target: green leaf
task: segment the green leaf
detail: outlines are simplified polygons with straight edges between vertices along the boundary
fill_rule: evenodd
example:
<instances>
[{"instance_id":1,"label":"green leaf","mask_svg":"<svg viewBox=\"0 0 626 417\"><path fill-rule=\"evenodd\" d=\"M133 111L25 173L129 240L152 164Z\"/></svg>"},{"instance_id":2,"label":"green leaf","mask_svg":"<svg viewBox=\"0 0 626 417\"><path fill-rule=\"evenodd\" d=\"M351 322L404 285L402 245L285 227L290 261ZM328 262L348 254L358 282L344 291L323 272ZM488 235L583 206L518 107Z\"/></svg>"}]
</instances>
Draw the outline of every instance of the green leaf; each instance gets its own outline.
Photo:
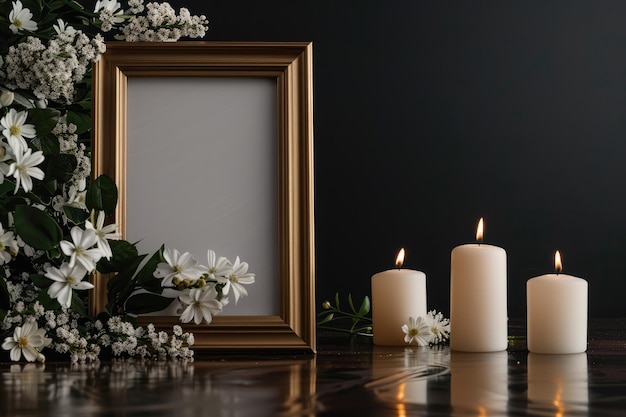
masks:
<instances>
[{"instance_id":1,"label":"green leaf","mask_svg":"<svg viewBox=\"0 0 626 417\"><path fill-rule=\"evenodd\" d=\"M110 260L103 258L97 263L97 270L102 273L108 273L119 272L130 266L138 256L137 247L124 240L110 240L109 243L113 255Z\"/></svg>"},{"instance_id":2,"label":"green leaf","mask_svg":"<svg viewBox=\"0 0 626 417\"><path fill-rule=\"evenodd\" d=\"M5 181L1 184L0 185L0 196L3 196L7 194L8 192L13 191L15 187L15 183L7 181Z\"/></svg>"},{"instance_id":3,"label":"green leaf","mask_svg":"<svg viewBox=\"0 0 626 417\"><path fill-rule=\"evenodd\" d=\"M50 216L46 213L34 207L24 205L20 205L15 208L14 219L15 230L25 243L36 249L44 250L48 250L57 246L64 236L58 223Z\"/></svg>"},{"instance_id":4,"label":"green leaf","mask_svg":"<svg viewBox=\"0 0 626 417\"><path fill-rule=\"evenodd\" d=\"M340 310L339 295L338 291L335 295L335 306L337 310Z\"/></svg>"},{"instance_id":5,"label":"green leaf","mask_svg":"<svg viewBox=\"0 0 626 417\"><path fill-rule=\"evenodd\" d=\"M66 205L62 208L67 218L75 224L81 224L86 221L89 217L89 212L88 212L81 208Z\"/></svg>"},{"instance_id":6,"label":"green leaf","mask_svg":"<svg viewBox=\"0 0 626 417\"><path fill-rule=\"evenodd\" d=\"M165 297L160 295L149 293L140 293L129 297L125 304L124 308L127 313L136 314L144 314L162 310L169 306L173 300L173 298Z\"/></svg>"},{"instance_id":7,"label":"green leaf","mask_svg":"<svg viewBox=\"0 0 626 417\"><path fill-rule=\"evenodd\" d=\"M49 137L42 137L40 140L41 145L41 149L45 157L52 155L60 155L60 144L58 139Z\"/></svg>"},{"instance_id":8,"label":"green leaf","mask_svg":"<svg viewBox=\"0 0 626 417\"><path fill-rule=\"evenodd\" d=\"M365 296L363 300L359 310L358 315L362 317L366 316L370 311L371 305L369 296Z\"/></svg>"},{"instance_id":9,"label":"green leaf","mask_svg":"<svg viewBox=\"0 0 626 417\"><path fill-rule=\"evenodd\" d=\"M89 210L104 211L108 215L113 214L117 205L118 193L117 187L111 178L105 175L101 175L94 181L90 185L87 191L86 198L86 203Z\"/></svg>"},{"instance_id":10,"label":"green leaf","mask_svg":"<svg viewBox=\"0 0 626 417\"><path fill-rule=\"evenodd\" d=\"M356 314L357 312L354 306L351 293L349 293L348 296L348 300L349 306L353 313Z\"/></svg>"},{"instance_id":11,"label":"green leaf","mask_svg":"<svg viewBox=\"0 0 626 417\"><path fill-rule=\"evenodd\" d=\"M91 127L91 117L89 113L81 113L69 110L67 113L67 122L75 124L77 127L76 134L81 134L87 132Z\"/></svg>"},{"instance_id":12,"label":"green leaf","mask_svg":"<svg viewBox=\"0 0 626 417\"><path fill-rule=\"evenodd\" d=\"M50 279L49 279L42 275L38 274L31 274L30 277L31 281L38 287L42 289L47 288L54 282Z\"/></svg>"},{"instance_id":13,"label":"green leaf","mask_svg":"<svg viewBox=\"0 0 626 417\"><path fill-rule=\"evenodd\" d=\"M34 124L37 136L40 138L45 136L52 132L58 121L59 111L48 108L44 109L37 108L33 108L28 110L28 116L27 118L28 122Z\"/></svg>"},{"instance_id":14,"label":"green leaf","mask_svg":"<svg viewBox=\"0 0 626 417\"><path fill-rule=\"evenodd\" d=\"M325 315L327 316L325 317L319 321L318 320L318 325L320 325L326 323L330 321L334 318L334 313L330 313L332 314Z\"/></svg>"},{"instance_id":15,"label":"green leaf","mask_svg":"<svg viewBox=\"0 0 626 417\"><path fill-rule=\"evenodd\" d=\"M139 272L136 277L138 284L144 285L150 281L154 280L160 283L159 279L155 278L153 274L156 269L158 264L162 261L162 255L163 245L159 251L155 252L150 259L142 268Z\"/></svg>"},{"instance_id":16,"label":"green leaf","mask_svg":"<svg viewBox=\"0 0 626 417\"><path fill-rule=\"evenodd\" d=\"M60 182L64 183L69 181L72 177L77 165L77 160L74 155L66 154L59 154L61 155L52 156L48 158L48 162L47 177L51 177L56 179Z\"/></svg>"},{"instance_id":17,"label":"green leaf","mask_svg":"<svg viewBox=\"0 0 626 417\"><path fill-rule=\"evenodd\" d=\"M60 309L60 305L56 299L52 299L48 294L46 289L42 289L39 293L37 298L41 305L47 310L58 310Z\"/></svg>"},{"instance_id":18,"label":"green leaf","mask_svg":"<svg viewBox=\"0 0 626 417\"><path fill-rule=\"evenodd\" d=\"M87 316L87 312L86 307L83 301L79 295L77 291L72 291L72 295L71 308L77 312L82 316L85 317Z\"/></svg>"},{"instance_id":19,"label":"green leaf","mask_svg":"<svg viewBox=\"0 0 626 417\"><path fill-rule=\"evenodd\" d=\"M10 299L8 289L6 283L5 277L1 277L0 280L0 309L7 310L10 308Z\"/></svg>"}]
</instances>

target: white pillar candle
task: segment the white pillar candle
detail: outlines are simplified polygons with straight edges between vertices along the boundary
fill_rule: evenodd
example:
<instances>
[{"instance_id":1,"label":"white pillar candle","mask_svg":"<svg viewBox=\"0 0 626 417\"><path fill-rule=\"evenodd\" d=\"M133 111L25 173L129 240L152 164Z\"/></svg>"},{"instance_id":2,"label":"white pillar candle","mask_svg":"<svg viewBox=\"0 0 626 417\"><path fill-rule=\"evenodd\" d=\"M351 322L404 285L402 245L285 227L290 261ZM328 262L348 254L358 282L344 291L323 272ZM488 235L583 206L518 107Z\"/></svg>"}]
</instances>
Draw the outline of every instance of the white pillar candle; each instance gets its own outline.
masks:
<instances>
[{"instance_id":1,"label":"white pillar candle","mask_svg":"<svg viewBox=\"0 0 626 417\"><path fill-rule=\"evenodd\" d=\"M404 248L398 255L396 262L398 269L387 270L373 275L371 279L372 303L372 317L373 341L375 345L398 346L406 346L402 326L408 323L409 317L425 317L427 312L426 281L426 276L423 272L414 270L401 268L404 256Z\"/></svg>"},{"instance_id":2,"label":"white pillar candle","mask_svg":"<svg viewBox=\"0 0 626 417\"><path fill-rule=\"evenodd\" d=\"M580 353L587 351L588 290L588 284L586 280L566 274L554 273L531 278L527 282L527 346L529 351L537 353L559 354ZM555 253L555 267L558 273L561 268L560 252Z\"/></svg>"},{"instance_id":3,"label":"white pillar candle","mask_svg":"<svg viewBox=\"0 0 626 417\"><path fill-rule=\"evenodd\" d=\"M450 312L450 345L452 350L471 352L490 352L506 350L508 344L507 321L507 264L506 251L500 247L478 243L458 246L453 249L451 255ZM481 217L477 230L477 242L482 241L483 230L483 221Z\"/></svg>"}]
</instances>

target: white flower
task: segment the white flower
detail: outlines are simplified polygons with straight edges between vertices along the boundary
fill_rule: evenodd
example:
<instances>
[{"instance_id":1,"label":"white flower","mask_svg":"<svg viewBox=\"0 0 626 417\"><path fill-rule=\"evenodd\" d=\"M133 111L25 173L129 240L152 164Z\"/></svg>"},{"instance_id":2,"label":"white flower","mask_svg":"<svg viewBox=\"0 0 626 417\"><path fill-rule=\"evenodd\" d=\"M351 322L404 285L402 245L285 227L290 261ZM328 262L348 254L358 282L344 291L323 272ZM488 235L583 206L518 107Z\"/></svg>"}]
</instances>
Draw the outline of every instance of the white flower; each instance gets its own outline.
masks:
<instances>
[{"instance_id":1,"label":"white flower","mask_svg":"<svg viewBox=\"0 0 626 417\"><path fill-rule=\"evenodd\" d=\"M166 248L163 252L163 256L166 262L164 263L159 263L153 275L158 278L162 278L161 287L172 286L175 278L180 281L188 280L192 282L197 280L202 276L204 268L198 265L197 262L190 253L186 252L181 255L178 250Z\"/></svg>"},{"instance_id":2,"label":"white flower","mask_svg":"<svg viewBox=\"0 0 626 417\"><path fill-rule=\"evenodd\" d=\"M104 225L105 217L105 211L100 211L97 218L95 227L90 221L86 221L85 224L86 228L94 230L97 237L97 246L101 251L106 259L111 259L112 253L108 240L118 240L122 237L117 232L117 225L115 224Z\"/></svg>"},{"instance_id":3,"label":"white flower","mask_svg":"<svg viewBox=\"0 0 626 417\"><path fill-rule=\"evenodd\" d=\"M26 111L18 112L14 109L9 109L9 112L0 120L0 124L4 128L2 133L8 139L9 143L16 153L19 153L17 147L21 148L22 152L28 148L28 146L24 138L35 138L36 132L33 124L25 124L28 114Z\"/></svg>"},{"instance_id":4,"label":"white flower","mask_svg":"<svg viewBox=\"0 0 626 417\"><path fill-rule=\"evenodd\" d=\"M43 153L39 151L32 153L32 149L29 148L22 154L21 150L13 148L15 161L9 166L9 170L6 175L15 177L16 181L15 194L18 191L21 185L25 192L30 191L33 187L32 177L40 180L44 178L44 173L41 169L36 167L38 165L44 161Z\"/></svg>"},{"instance_id":5,"label":"white flower","mask_svg":"<svg viewBox=\"0 0 626 417\"><path fill-rule=\"evenodd\" d=\"M116 24L124 22L124 17L114 17L118 15L122 16L123 12L121 4L116 0L98 0L96 3L94 12L98 13L99 11L102 16L103 12L106 16L112 16L111 21Z\"/></svg>"},{"instance_id":6,"label":"white flower","mask_svg":"<svg viewBox=\"0 0 626 417\"><path fill-rule=\"evenodd\" d=\"M195 324L200 324L204 320L207 324L211 323L213 315L219 314L222 310L222 305L216 298L218 294L214 288L205 287L201 288L191 288L188 294L179 295L179 300L186 307L180 317L181 322L187 323L193 320Z\"/></svg>"},{"instance_id":7,"label":"white flower","mask_svg":"<svg viewBox=\"0 0 626 417\"><path fill-rule=\"evenodd\" d=\"M84 290L94 288L93 284L82 280L88 272L82 265L78 264L72 268L68 263L63 263L60 268L52 267L48 267L44 276L56 282L51 284L47 291L51 298L56 298L62 306L70 308L72 300L72 290Z\"/></svg>"},{"instance_id":8,"label":"white flower","mask_svg":"<svg viewBox=\"0 0 626 417\"><path fill-rule=\"evenodd\" d=\"M247 296L248 294L246 288L241 284L248 285L255 282L255 274L247 272L248 268L248 264L245 262L240 262L239 256L237 257L232 267L232 271L228 276L222 291L224 295L227 295L231 289L232 289L236 304L241 296Z\"/></svg>"},{"instance_id":9,"label":"white flower","mask_svg":"<svg viewBox=\"0 0 626 417\"><path fill-rule=\"evenodd\" d=\"M64 240L60 242L60 247L65 255L70 256L69 267L73 268L77 262L85 268L89 272L95 268L95 265L103 255L102 250L92 247L97 243L98 239L96 232L92 229L82 230L79 226L74 226L70 232L73 243Z\"/></svg>"},{"instance_id":10,"label":"white flower","mask_svg":"<svg viewBox=\"0 0 626 417\"><path fill-rule=\"evenodd\" d=\"M404 341L409 344L410 344L414 339L419 346L427 346L431 341L433 336L428 325L422 317L418 317L416 321L413 317L409 317L408 325L406 324L402 325L402 330L405 334Z\"/></svg>"},{"instance_id":11,"label":"white flower","mask_svg":"<svg viewBox=\"0 0 626 417\"><path fill-rule=\"evenodd\" d=\"M428 312L425 320L428 325L433 336L431 342L435 344L444 342L449 339L450 335L450 323L449 319L443 317L443 313L432 310Z\"/></svg>"},{"instance_id":12,"label":"white flower","mask_svg":"<svg viewBox=\"0 0 626 417\"><path fill-rule=\"evenodd\" d=\"M14 99L14 93L10 91L3 91L0 95L0 108L5 107L7 107L13 103ZM2 64L1 59L0 61L0 67Z\"/></svg>"},{"instance_id":13,"label":"white flower","mask_svg":"<svg viewBox=\"0 0 626 417\"><path fill-rule=\"evenodd\" d=\"M17 0L11 4L13 4L13 8L9 15L9 21L12 23L9 27L14 34L17 34L19 31L24 30L33 32L38 29L37 25L32 19L33 15L28 8L24 8L20 0Z\"/></svg>"},{"instance_id":14,"label":"white flower","mask_svg":"<svg viewBox=\"0 0 626 417\"><path fill-rule=\"evenodd\" d=\"M7 263L18 253L18 243L14 236L14 233L11 231L4 232L2 225L0 223L0 265Z\"/></svg>"},{"instance_id":15,"label":"white flower","mask_svg":"<svg viewBox=\"0 0 626 417\"><path fill-rule=\"evenodd\" d=\"M30 362L33 362L39 358L39 348L44 347L50 343L50 339L45 338L45 329L38 329L37 323L33 321L24 324L20 327L16 327L12 337L6 337L2 345L3 350L10 350L10 357L12 361L19 361L23 353L25 359Z\"/></svg>"},{"instance_id":16,"label":"white flower","mask_svg":"<svg viewBox=\"0 0 626 417\"><path fill-rule=\"evenodd\" d=\"M232 266L226 257L222 257L216 258L216 253L212 250L208 250L207 252L208 264L208 268L207 270L209 279L218 279L218 277L227 277L232 271Z\"/></svg>"},{"instance_id":17,"label":"white flower","mask_svg":"<svg viewBox=\"0 0 626 417\"><path fill-rule=\"evenodd\" d=\"M66 34L71 35L75 34L76 30L71 26L66 26L65 22L61 19L59 18L56 25L52 25L58 35Z\"/></svg>"}]
</instances>

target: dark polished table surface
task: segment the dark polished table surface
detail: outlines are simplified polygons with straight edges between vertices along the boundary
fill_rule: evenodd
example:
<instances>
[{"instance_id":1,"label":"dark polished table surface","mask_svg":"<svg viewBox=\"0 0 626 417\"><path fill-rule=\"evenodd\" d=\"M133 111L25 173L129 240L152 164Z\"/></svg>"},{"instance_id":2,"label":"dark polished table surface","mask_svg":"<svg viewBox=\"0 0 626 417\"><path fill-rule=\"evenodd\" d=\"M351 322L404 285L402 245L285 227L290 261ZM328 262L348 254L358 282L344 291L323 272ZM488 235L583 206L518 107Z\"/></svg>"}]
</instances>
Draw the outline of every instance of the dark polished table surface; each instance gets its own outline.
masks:
<instances>
[{"instance_id":1,"label":"dark polished table surface","mask_svg":"<svg viewBox=\"0 0 626 417\"><path fill-rule=\"evenodd\" d=\"M122 361L82 365L63 363L29 364L0 363L0 416L222 416L226 417L255 416L504 416L626 416L626 319L593 320L590 324L588 352L574 355L538 355L527 352L524 338L513 339L507 351L481 354L453 352L447 347L381 347L372 345L371 338L346 336L336 333L319 334L317 354L308 356L253 354L228 357L201 352L194 363L169 363ZM509 335L524 335L524 327L511 325Z\"/></svg>"}]
</instances>

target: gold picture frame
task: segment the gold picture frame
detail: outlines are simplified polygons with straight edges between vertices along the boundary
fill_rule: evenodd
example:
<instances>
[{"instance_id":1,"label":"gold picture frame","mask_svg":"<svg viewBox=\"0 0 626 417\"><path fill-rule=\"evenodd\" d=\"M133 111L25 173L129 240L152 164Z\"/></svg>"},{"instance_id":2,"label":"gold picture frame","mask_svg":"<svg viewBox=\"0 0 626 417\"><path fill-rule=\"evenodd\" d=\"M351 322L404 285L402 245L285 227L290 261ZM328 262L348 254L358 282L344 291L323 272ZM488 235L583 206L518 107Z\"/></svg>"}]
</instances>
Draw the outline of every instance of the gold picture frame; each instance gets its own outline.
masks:
<instances>
[{"instance_id":1,"label":"gold picture frame","mask_svg":"<svg viewBox=\"0 0 626 417\"><path fill-rule=\"evenodd\" d=\"M124 238L126 231L126 170L127 82L130 77L248 77L263 77L276 81L277 180L277 225L278 315L216 316L210 325L181 324L177 316L140 316L141 323L151 322L159 329L170 329L176 323L195 335L195 348L217 350L285 350L310 353L315 351L314 240L313 193L312 61L312 44L307 42L206 42L186 41L173 43L115 42L107 43L107 50L93 68L93 177L106 174L117 183L119 194L118 204L113 220ZM106 276L96 274L94 294L90 300L90 309L93 314L103 311L107 300Z\"/></svg>"}]
</instances>

